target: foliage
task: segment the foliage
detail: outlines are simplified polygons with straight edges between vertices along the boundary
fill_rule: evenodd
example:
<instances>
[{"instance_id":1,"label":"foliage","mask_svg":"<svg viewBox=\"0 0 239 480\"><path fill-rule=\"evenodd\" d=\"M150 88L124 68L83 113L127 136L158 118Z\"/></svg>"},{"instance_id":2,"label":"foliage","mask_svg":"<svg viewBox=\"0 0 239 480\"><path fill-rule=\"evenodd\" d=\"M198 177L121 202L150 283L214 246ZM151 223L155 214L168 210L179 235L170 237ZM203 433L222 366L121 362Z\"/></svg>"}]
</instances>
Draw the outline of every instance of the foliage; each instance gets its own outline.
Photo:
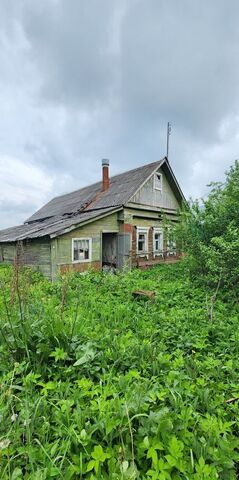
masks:
<instances>
[{"instance_id":1,"label":"foliage","mask_svg":"<svg viewBox=\"0 0 239 480\"><path fill-rule=\"evenodd\" d=\"M224 183L214 183L210 184L211 190L207 199L200 205L197 201L192 203L190 209L186 208L182 216L182 221L177 229L177 237L188 256L191 272L196 276L201 275L201 278L212 285L220 281L227 289L232 287L238 298L239 270L239 163L237 160L234 165L226 174L226 178Z\"/></svg>"},{"instance_id":2,"label":"foliage","mask_svg":"<svg viewBox=\"0 0 239 480\"><path fill-rule=\"evenodd\" d=\"M115 275L99 273L69 275L52 284L40 276L27 271L21 272L7 268L0 269L0 384L0 478L40 480L49 479L137 479L152 480L188 479L193 480L236 479L238 472L238 398L239 342L238 305L225 301L219 292L214 305L214 321L209 323L206 302L207 290L190 282L187 264L155 267L149 271L137 271ZM143 301L134 299L131 292L136 289L155 290L155 300Z\"/></svg>"}]
</instances>

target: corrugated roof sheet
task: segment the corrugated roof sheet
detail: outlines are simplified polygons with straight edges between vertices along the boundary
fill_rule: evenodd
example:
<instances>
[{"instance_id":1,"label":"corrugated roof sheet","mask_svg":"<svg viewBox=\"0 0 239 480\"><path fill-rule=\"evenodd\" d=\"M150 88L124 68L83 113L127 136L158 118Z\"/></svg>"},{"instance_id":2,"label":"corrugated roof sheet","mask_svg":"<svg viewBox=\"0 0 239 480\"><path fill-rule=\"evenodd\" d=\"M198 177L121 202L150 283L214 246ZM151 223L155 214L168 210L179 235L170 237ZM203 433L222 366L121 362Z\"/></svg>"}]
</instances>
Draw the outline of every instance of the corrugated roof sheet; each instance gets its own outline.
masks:
<instances>
[{"instance_id":1,"label":"corrugated roof sheet","mask_svg":"<svg viewBox=\"0 0 239 480\"><path fill-rule=\"evenodd\" d=\"M66 230L85 222L90 221L98 217L112 213L122 206L128 203L130 199L155 170L161 166L169 168L168 160L164 157L162 160L128 171L110 178L110 185L108 190L102 193L102 182L99 182L71 193L59 196L54 198L40 209L27 220L25 224L0 231L0 243L12 242L48 236L54 236L61 235ZM170 175L176 187L178 195L183 195L170 168Z\"/></svg>"},{"instance_id":2,"label":"corrugated roof sheet","mask_svg":"<svg viewBox=\"0 0 239 480\"><path fill-rule=\"evenodd\" d=\"M128 202L131 197L140 186L150 175L155 169L163 163L165 159L128 171L110 178L110 185L108 190L102 193L102 182L98 182L94 184L76 191L63 195L54 198L31 216L25 222L31 222L47 218L58 215L59 216L71 213L75 213L85 208L90 208L88 205L92 202L94 202L92 206L95 209L123 205Z\"/></svg>"},{"instance_id":3,"label":"corrugated roof sheet","mask_svg":"<svg viewBox=\"0 0 239 480\"><path fill-rule=\"evenodd\" d=\"M101 209L83 212L76 215L70 216L56 216L46 220L18 226L10 228L0 231L0 243L12 242L54 235L59 235L67 229L81 224L107 214L113 213L118 208L113 207L109 208Z\"/></svg>"}]
</instances>

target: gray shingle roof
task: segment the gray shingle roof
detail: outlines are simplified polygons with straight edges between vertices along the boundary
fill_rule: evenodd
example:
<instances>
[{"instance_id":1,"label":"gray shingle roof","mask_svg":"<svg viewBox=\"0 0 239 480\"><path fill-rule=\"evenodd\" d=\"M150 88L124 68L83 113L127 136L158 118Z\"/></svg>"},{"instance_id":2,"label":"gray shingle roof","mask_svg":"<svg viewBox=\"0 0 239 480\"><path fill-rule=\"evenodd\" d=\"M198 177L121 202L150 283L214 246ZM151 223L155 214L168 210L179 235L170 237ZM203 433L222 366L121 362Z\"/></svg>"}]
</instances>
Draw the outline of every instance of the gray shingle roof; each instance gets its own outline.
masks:
<instances>
[{"instance_id":1,"label":"gray shingle roof","mask_svg":"<svg viewBox=\"0 0 239 480\"><path fill-rule=\"evenodd\" d=\"M91 202L94 202L91 208L103 208L122 205L126 204L134 193L140 186L150 175L155 169L163 163L165 159L140 167L112 177L110 179L110 185L108 190L104 192L101 192L102 186L102 182L98 182L94 184L76 191L63 195L54 198L25 221L30 222L47 218L57 215L61 215L78 212ZM95 202L95 197L99 195L99 196Z\"/></svg>"}]
</instances>

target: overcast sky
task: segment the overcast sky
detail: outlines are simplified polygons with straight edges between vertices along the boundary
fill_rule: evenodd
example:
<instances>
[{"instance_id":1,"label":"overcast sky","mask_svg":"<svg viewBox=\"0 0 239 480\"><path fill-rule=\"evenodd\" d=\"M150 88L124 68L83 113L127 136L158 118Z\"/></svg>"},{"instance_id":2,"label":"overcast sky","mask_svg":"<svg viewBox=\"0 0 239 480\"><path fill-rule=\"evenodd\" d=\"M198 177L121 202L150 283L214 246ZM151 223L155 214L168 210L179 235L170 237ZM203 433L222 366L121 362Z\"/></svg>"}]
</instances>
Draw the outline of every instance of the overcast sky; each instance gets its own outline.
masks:
<instances>
[{"instance_id":1,"label":"overcast sky","mask_svg":"<svg viewBox=\"0 0 239 480\"><path fill-rule=\"evenodd\" d=\"M172 122L169 159L186 197L199 197L206 194L209 181L223 179L224 173L239 155L239 0L9 0L0 1L0 228L22 223L27 217L53 196L76 189L98 180L101 175L101 157L110 158L110 170L112 175L162 158L166 152L166 121Z\"/></svg>"}]
</instances>

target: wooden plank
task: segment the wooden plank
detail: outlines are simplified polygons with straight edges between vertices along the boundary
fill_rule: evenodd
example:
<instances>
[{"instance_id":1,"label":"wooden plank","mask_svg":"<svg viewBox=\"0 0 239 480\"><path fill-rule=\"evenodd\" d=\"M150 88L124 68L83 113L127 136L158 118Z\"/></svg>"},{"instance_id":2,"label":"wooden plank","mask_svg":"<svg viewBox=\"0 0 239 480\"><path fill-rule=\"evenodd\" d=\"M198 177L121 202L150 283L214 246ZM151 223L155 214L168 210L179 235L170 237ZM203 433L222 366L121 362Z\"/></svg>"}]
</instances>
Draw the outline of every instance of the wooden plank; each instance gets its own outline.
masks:
<instances>
[{"instance_id":1,"label":"wooden plank","mask_svg":"<svg viewBox=\"0 0 239 480\"><path fill-rule=\"evenodd\" d=\"M155 298L155 292L151 291L141 290L135 290L137 291L133 291L132 294L135 299L151 299L151 300Z\"/></svg>"}]
</instances>

